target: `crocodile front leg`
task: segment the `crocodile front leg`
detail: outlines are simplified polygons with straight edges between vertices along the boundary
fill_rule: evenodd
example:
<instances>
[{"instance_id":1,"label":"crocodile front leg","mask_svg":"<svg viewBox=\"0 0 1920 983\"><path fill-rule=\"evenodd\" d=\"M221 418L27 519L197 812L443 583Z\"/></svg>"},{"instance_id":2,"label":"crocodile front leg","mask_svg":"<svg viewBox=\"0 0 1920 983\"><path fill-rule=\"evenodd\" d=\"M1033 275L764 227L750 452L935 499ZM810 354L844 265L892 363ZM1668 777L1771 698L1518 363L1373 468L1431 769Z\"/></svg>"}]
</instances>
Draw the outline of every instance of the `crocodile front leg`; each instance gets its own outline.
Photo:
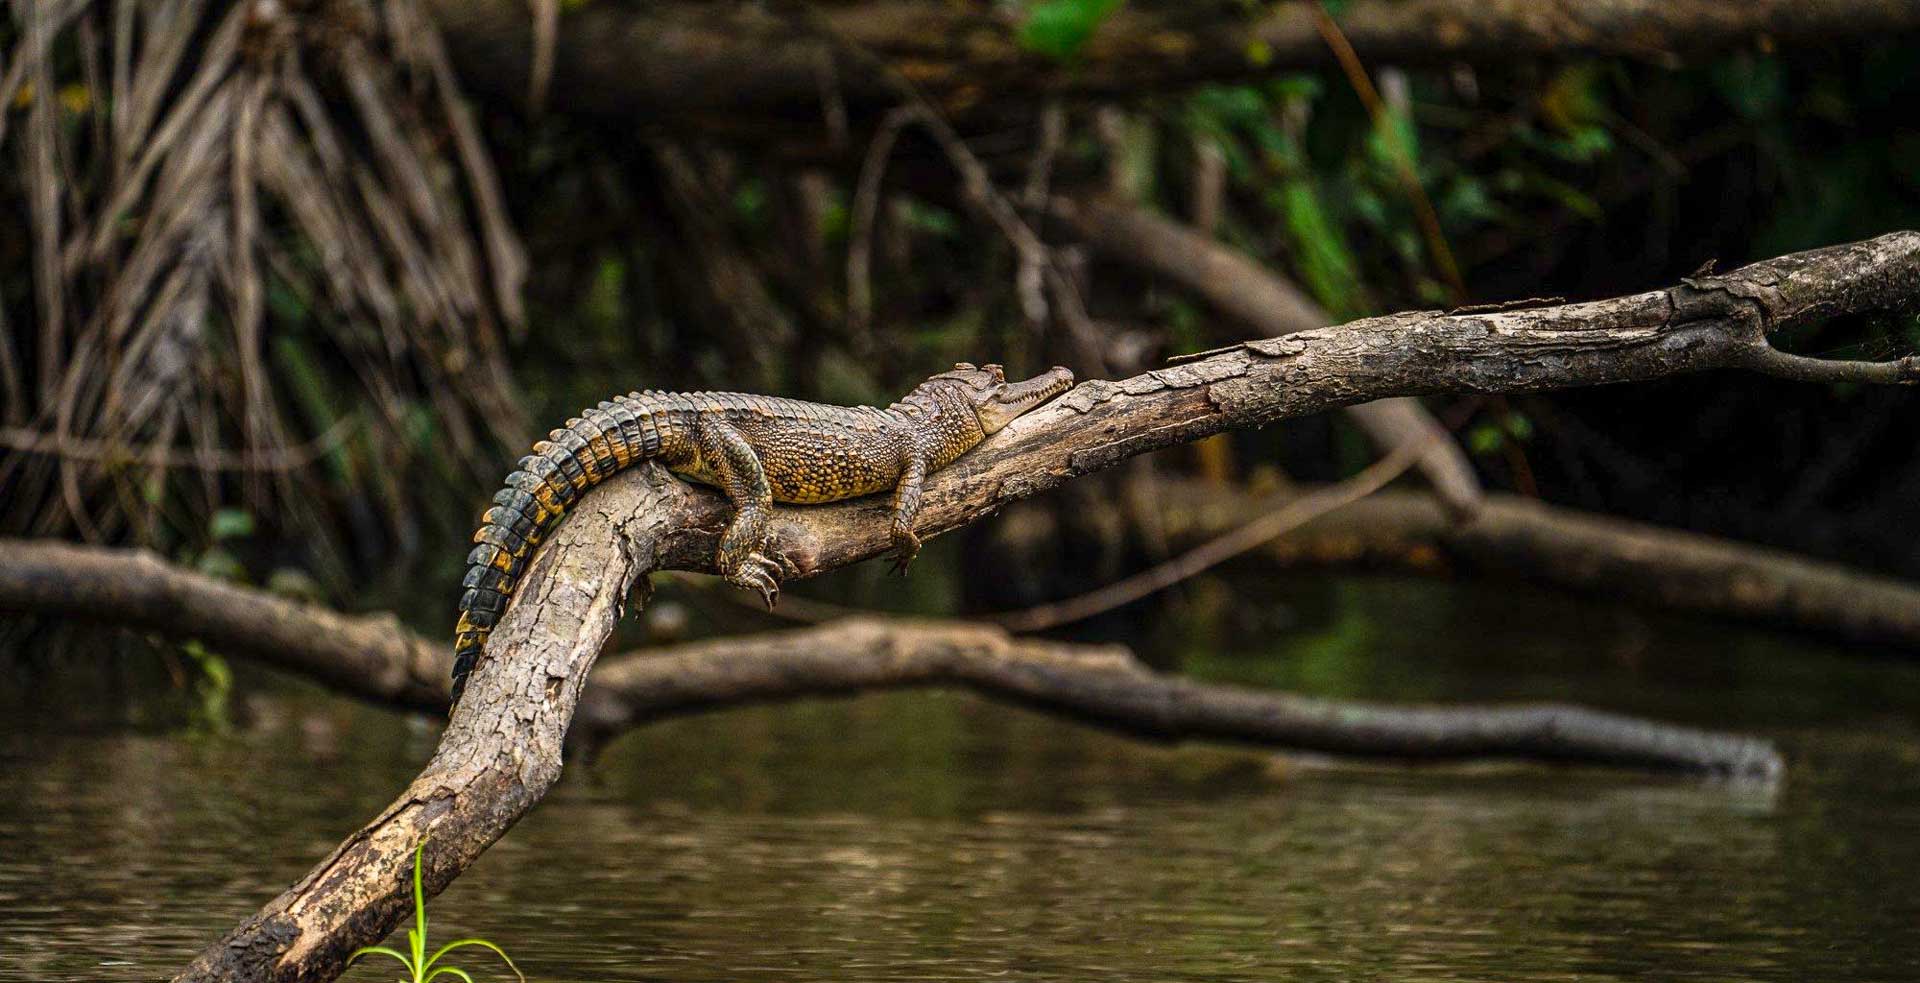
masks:
<instances>
[{"instance_id":1,"label":"crocodile front leg","mask_svg":"<svg viewBox=\"0 0 1920 983\"><path fill-rule=\"evenodd\" d=\"M895 489L890 533L894 550L892 572L904 575L909 564L920 549L921 541L912 530L920 507L922 486L930 465L929 454L917 448L911 451Z\"/></svg>"},{"instance_id":2,"label":"crocodile front leg","mask_svg":"<svg viewBox=\"0 0 1920 983\"><path fill-rule=\"evenodd\" d=\"M718 570L730 583L758 592L770 610L776 604L779 591L780 564L769 556L768 528L773 495L760 461L748 440L732 426L722 420L702 418L695 429L700 454L737 510L722 538L716 558Z\"/></svg>"}]
</instances>

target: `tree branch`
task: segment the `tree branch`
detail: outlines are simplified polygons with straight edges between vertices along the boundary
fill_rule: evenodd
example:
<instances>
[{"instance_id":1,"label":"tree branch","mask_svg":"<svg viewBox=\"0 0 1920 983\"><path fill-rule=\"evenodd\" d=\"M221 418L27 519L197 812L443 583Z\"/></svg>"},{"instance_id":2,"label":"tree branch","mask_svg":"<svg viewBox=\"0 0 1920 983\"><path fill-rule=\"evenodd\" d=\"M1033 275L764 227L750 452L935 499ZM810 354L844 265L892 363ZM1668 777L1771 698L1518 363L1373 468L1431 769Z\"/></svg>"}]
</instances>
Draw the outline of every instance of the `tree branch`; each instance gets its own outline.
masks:
<instances>
[{"instance_id":1,"label":"tree branch","mask_svg":"<svg viewBox=\"0 0 1920 983\"><path fill-rule=\"evenodd\" d=\"M170 564L151 552L75 545L44 540L0 540L0 612L64 618L87 623L155 632L178 639L197 639L217 650L307 677L338 691L401 708L445 713L449 693L450 649L443 643L431 643L407 630L392 614L346 615L230 583Z\"/></svg>"},{"instance_id":2,"label":"tree branch","mask_svg":"<svg viewBox=\"0 0 1920 983\"><path fill-rule=\"evenodd\" d=\"M1055 198L1051 213L1066 222L1075 233L1114 259L1166 277L1199 295L1218 311L1263 334L1278 336L1328 326L1334 318L1303 292L1251 258L1202 233L1134 204L1104 196L1075 199ZM1347 414L1384 451L1418 440L1428 444L1418 464L1423 475L1448 507L1461 516L1472 514L1483 491L1471 464L1454 440L1416 399L1400 398L1346 406Z\"/></svg>"},{"instance_id":3,"label":"tree branch","mask_svg":"<svg viewBox=\"0 0 1920 983\"><path fill-rule=\"evenodd\" d=\"M841 0L809 7L832 32L907 73L943 113L958 117L1029 107L1044 94L1105 98L1158 95L1185 83L1265 76L1333 63L1307 3L1275 3L1252 15L1240 3L1135 0L1109 16L1068 65L1032 52L1019 43L1023 14L1018 5L917 0ZM552 83L553 100L572 114L631 121L667 119L720 136L758 143L783 142L829 154L822 117L846 115L855 131L866 132L897 101L875 77L840 61L833 92L822 91L821 66L837 59L811 32L798 31L780 4L717 4L695 0L670 0L642 5L584 5L567 10L559 22ZM1566 0L1355 0L1342 6L1338 25L1368 61L1411 65L1611 54L1673 64L1681 54L1753 44L1867 37L1920 29L1920 9L1902 0L1757 0L1732 6L1717 0L1667 0L1661 3ZM536 50L534 21L518 0L426 0L431 15L443 29L464 81L506 102L524 104Z\"/></svg>"},{"instance_id":4,"label":"tree branch","mask_svg":"<svg viewBox=\"0 0 1920 983\"><path fill-rule=\"evenodd\" d=\"M1140 453L1222 432L1380 398L1450 391L1511 392L1639 380L1722 367L1766 368L1767 332L1812 319L1867 309L1906 309L1920 303L1920 234L1897 233L1869 241L1788 256L1663 290L1618 299L1521 311L1398 315L1253 342L1218 354L1117 382L1089 382L1022 418L928 481L919 525L925 536L947 531L1020 499ZM315 980L336 975L348 951L385 935L407 911L407 851L431 834L425 858L427 888L436 894L545 794L560 773L562 740L595 656L611 630L629 586L654 569L710 570L725 509L719 496L680 482L652 464L631 469L594 490L534 558L431 762L396 802L293 887L206 951L180 980ZM809 575L879 555L890 546L885 503L857 502L777 512L775 546L791 576Z\"/></svg>"},{"instance_id":5,"label":"tree branch","mask_svg":"<svg viewBox=\"0 0 1920 983\"><path fill-rule=\"evenodd\" d=\"M1125 648L1081 646L1015 638L988 626L851 619L816 627L681 646L660 655L638 655L611 661L595 672L594 684L606 689L623 715L589 722L597 732L607 733L670 715L743 702L853 693L878 688L953 685L1130 735L1157 740L1221 740L1350 755L1410 759L1505 757L1634 765L1763 777L1778 775L1780 761L1767 742L1674 727L1567 706L1416 708L1315 699L1165 676L1143 667Z\"/></svg>"},{"instance_id":6,"label":"tree branch","mask_svg":"<svg viewBox=\"0 0 1920 983\"><path fill-rule=\"evenodd\" d=\"M1152 673L1125 648L1014 638L998 627L966 622L848 619L820 627L664 647L604 662L594 671L576 712L573 737L593 747L663 717L757 701L786 700L910 686L955 686L1131 735L1158 740L1233 740L1283 749L1408 759L1503 757L1625 765L1722 774L1771 776L1779 770L1779 757L1766 742L1563 707L1433 708L1387 707L1202 683ZM10 562L0 568L0 612L55 616L200 640L225 653L303 675L351 696L437 715L446 711L450 649L411 633L390 616L350 616L299 603L174 567L145 552L26 540L5 543Z\"/></svg>"},{"instance_id":7,"label":"tree branch","mask_svg":"<svg viewBox=\"0 0 1920 983\"><path fill-rule=\"evenodd\" d=\"M1427 575L1468 575L1504 578L1668 610L1709 615L1816 634L1821 637L1920 653L1920 586L1776 550L1564 508L1510 494L1490 493L1472 518L1458 521L1432 496L1416 492L1384 491L1321 516L1267 544L1260 552L1270 560L1288 566L1387 569ZM1271 511L1274 505L1231 490L1170 481L1158 498L1167 505L1159 519L1176 546L1204 541Z\"/></svg>"}]
</instances>

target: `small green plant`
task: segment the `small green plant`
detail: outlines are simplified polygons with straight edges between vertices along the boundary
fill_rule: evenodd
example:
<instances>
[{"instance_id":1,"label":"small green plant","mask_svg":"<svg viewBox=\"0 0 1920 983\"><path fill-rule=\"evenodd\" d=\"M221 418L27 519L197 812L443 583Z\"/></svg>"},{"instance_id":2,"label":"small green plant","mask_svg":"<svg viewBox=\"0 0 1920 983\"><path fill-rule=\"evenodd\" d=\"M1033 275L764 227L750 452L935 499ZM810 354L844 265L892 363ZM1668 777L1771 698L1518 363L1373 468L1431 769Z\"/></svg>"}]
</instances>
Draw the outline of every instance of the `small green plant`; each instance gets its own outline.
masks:
<instances>
[{"instance_id":1,"label":"small green plant","mask_svg":"<svg viewBox=\"0 0 1920 983\"><path fill-rule=\"evenodd\" d=\"M190 720L190 732L202 736L222 736L231 732L231 721L228 712L233 682L231 668L223 657L208 650L201 642L191 640L181 645L180 651L198 672L193 687L197 702Z\"/></svg>"},{"instance_id":2,"label":"small green plant","mask_svg":"<svg viewBox=\"0 0 1920 983\"><path fill-rule=\"evenodd\" d=\"M424 841L416 848L413 875L413 887L416 927L407 931L411 955L383 946L363 947L350 954L348 966L362 956L372 954L385 955L399 960L411 975L411 983L426 983L442 975L450 975L469 983L474 983L468 972L451 965L437 966L442 957L459 948L470 946L484 947L496 953L523 983L525 978L505 952L494 943L478 938L461 939L444 945L430 956L426 956L427 934L427 919L422 878Z\"/></svg>"},{"instance_id":3,"label":"small green plant","mask_svg":"<svg viewBox=\"0 0 1920 983\"><path fill-rule=\"evenodd\" d=\"M1019 42L1026 49L1063 62L1074 58L1108 17L1121 5L1122 0L1043 0L1030 6L1019 32Z\"/></svg>"}]
</instances>

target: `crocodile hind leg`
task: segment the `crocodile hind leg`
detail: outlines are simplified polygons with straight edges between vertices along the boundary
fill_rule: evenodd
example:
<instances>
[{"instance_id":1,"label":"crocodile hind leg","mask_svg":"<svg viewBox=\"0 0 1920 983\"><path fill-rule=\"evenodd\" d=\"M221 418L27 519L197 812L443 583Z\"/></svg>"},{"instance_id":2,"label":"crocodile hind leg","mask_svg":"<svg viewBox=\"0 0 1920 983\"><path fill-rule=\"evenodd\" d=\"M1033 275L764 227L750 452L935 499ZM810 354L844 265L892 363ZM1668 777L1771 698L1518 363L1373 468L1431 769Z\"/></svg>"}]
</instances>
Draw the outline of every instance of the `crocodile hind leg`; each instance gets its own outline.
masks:
<instances>
[{"instance_id":1,"label":"crocodile hind leg","mask_svg":"<svg viewBox=\"0 0 1920 983\"><path fill-rule=\"evenodd\" d=\"M702 461L710 468L737 511L722 538L716 558L718 570L730 583L758 592L770 610L777 603L781 566L771 556L768 530L773 495L757 454L744 436L725 421L702 418L695 433Z\"/></svg>"},{"instance_id":2,"label":"crocodile hind leg","mask_svg":"<svg viewBox=\"0 0 1920 983\"><path fill-rule=\"evenodd\" d=\"M904 575L909 564L920 549L921 541L912 529L920 507L921 491L930 463L926 454L914 450L910 455L895 488L890 531L894 562L890 572Z\"/></svg>"}]
</instances>

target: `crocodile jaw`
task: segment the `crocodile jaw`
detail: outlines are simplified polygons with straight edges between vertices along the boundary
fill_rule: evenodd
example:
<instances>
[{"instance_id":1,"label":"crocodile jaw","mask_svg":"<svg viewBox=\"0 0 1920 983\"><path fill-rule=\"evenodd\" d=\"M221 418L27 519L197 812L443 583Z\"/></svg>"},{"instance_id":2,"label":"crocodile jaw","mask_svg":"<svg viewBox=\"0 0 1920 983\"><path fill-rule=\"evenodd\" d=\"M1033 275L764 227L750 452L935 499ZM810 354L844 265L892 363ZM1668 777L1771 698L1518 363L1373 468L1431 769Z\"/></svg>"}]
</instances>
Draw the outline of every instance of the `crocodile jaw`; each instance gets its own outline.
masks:
<instances>
[{"instance_id":1,"label":"crocodile jaw","mask_svg":"<svg viewBox=\"0 0 1920 983\"><path fill-rule=\"evenodd\" d=\"M1022 382L1006 384L998 387L976 405L975 411L982 429L987 434L995 433L1017 418L1071 388L1074 382L1073 372L1063 367L1057 366L1040 375Z\"/></svg>"}]
</instances>

